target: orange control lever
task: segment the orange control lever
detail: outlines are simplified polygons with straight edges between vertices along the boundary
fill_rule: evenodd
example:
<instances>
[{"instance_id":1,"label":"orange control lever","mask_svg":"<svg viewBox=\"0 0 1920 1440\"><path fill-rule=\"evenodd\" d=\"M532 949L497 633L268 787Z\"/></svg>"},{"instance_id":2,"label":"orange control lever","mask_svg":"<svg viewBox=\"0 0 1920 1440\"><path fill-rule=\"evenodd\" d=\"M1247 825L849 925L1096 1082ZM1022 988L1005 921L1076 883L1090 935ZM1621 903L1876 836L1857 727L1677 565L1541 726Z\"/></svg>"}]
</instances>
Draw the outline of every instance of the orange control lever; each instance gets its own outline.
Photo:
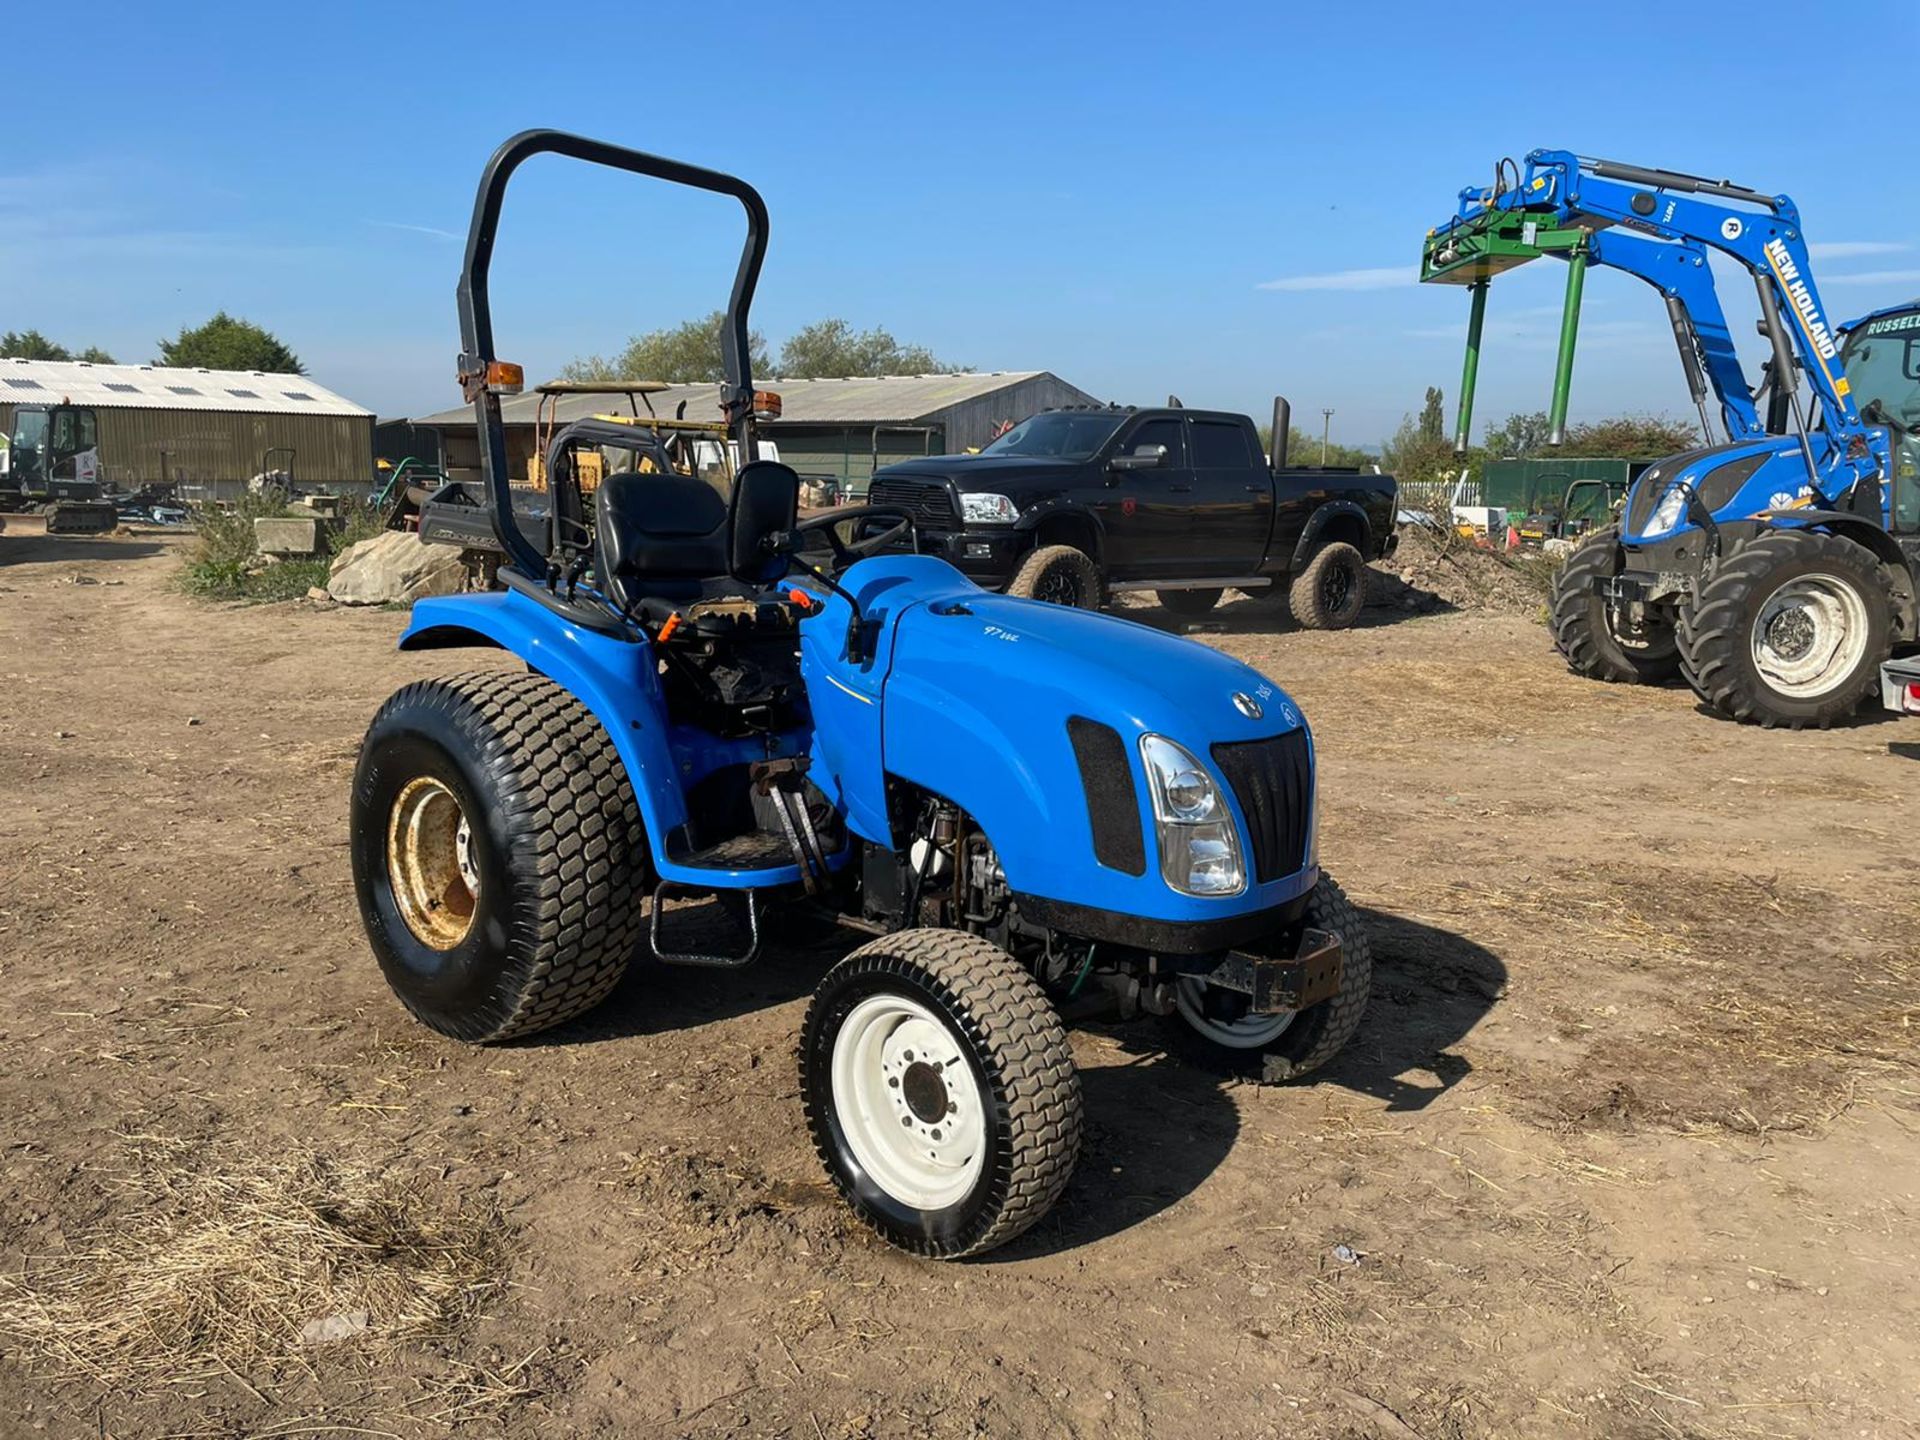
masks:
<instances>
[{"instance_id":1,"label":"orange control lever","mask_svg":"<svg viewBox=\"0 0 1920 1440\"><path fill-rule=\"evenodd\" d=\"M663 643L667 642L679 627L682 622L682 618L679 612L673 612L662 626L657 637L658 642Z\"/></svg>"}]
</instances>

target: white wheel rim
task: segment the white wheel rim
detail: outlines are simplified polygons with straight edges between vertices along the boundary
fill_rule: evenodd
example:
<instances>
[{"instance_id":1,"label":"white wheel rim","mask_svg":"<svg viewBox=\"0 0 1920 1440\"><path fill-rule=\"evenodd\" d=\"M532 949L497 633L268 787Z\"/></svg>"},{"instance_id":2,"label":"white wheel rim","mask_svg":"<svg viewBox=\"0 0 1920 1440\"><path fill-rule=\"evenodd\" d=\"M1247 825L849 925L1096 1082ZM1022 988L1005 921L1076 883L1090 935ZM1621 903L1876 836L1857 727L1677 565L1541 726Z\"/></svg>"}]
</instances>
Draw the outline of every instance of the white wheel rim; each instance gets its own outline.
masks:
<instances>
[{"instance_id":1,"label":"white wheel rim","mask_svg":"<svg viewBox=\"0 0 1920 1440\"><path fill-rule=\"evenodd\" d=\"M1177 982L1175 996L1178 1012L1193 1029L1215 1043L1234 1049L1261 1049L1276 1039L1291 1025L1298 1012L1291 1011L1265 1015L1248 1013L1230 1021L1217 1019L1206 1014L1205 1000L1208 987L1204 979L1184 975Z\"/></svg>"},{"instance_id":2,"label":"white wheel rim","mask_svg":"<svg viewBox=\"0 0 1920 1440\"><path fill-rule=\"evenodd\" d=\"M856 1160L868 1177L894 1200L921 1210L940 1210L956 1204L970 1192L984 1169L987 1146L985 1100L961 1043L930 1009L903 994L882 994L863 1000L849 1013L834 1040L831 1067L832 1101L841 1129Z\"/></svg>"},{"instance_id":3,"label":"white wheel rim","mask_svg":"<svg viewBox=\"0 0 1920 1440\"><path fill-rule=\"evenodd\" d=\"M1758 610L1751 631L1752 657L1757 670L1775 692L1794 698L1815 698L1832 692L1855 674L1866 653L1869 626L1865 601L1852 583L1830 574L1811 574L1791 579L1772 593Z\"/></svg>"}]
</instances>

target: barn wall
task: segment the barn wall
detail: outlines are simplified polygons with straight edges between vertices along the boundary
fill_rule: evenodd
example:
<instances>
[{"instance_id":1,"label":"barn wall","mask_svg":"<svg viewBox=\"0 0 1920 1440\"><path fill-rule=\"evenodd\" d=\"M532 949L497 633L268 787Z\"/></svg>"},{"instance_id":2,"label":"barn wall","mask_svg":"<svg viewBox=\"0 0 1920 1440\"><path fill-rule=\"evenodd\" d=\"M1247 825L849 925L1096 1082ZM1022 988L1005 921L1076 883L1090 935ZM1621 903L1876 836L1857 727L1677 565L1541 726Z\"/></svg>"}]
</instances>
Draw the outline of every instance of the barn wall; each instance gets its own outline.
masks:
<instances>
[{"instance_id":1,"label":"barn wall","mask_svg":"<svg viewBox=\"0 0 1920 1440\"><path fill-rule=\"evenodd\" d=\"M225 413L151 408L95 407L105 479L127 489L158 480L215 487L223 496L259 472L268 449L293 446L295 479L303 486L367 486L372 476L372 416ZM0 404L0 426L10 430L13 406ZM276 468L284 468L284 457L275 457Z\"/></svg>"},{"instance_id":2,"label":"barn wall","mask_svg":"<svg viewBox=\"0 0 1920 1440\"><path fill-rule=\"evenodd\" d=\"M1093 396L1049 374L1041 374L994 392L956 404L928 418L944 427L948 452L955 453L983 447L1006 425L1015 424L1046 408L1100 404Z\"/></svg>"}]
</instances>

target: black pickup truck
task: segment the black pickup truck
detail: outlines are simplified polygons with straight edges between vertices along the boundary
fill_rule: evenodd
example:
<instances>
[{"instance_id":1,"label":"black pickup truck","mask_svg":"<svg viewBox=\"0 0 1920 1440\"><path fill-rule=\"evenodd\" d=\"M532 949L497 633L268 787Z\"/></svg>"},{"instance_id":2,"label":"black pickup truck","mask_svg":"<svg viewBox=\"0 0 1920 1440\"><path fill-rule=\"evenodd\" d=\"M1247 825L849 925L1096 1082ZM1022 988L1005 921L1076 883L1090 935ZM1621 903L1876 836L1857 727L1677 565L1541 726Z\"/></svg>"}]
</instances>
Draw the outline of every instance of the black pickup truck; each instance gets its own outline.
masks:
<instances>
[{"instance_id":1,"label":"black pickup truck","mask_svg":"<svg viewBox=\"0 0 1920 1440\"><path fill-rule=\"evenodd\" d=\"M1054 409L1031 416L976 454L928 457L886 467L873 475L867 503L904 509L916 519L921 550L946 558L980 585L1090 609L1114 591L1155 591L1164 607L1183 617L1205 614L1229 588L1286 601L1298 623L1315 629L1353 624L1365 602L1367 562L1390 552L1395 542L1396 482L1387 476L1348 469L1288 467L1283 439L1269 465L1252 421L1244 415L1179 408ZM1275 435L1286 437L1287 406L1275 404Z\"/></svg>"}]
</instances>

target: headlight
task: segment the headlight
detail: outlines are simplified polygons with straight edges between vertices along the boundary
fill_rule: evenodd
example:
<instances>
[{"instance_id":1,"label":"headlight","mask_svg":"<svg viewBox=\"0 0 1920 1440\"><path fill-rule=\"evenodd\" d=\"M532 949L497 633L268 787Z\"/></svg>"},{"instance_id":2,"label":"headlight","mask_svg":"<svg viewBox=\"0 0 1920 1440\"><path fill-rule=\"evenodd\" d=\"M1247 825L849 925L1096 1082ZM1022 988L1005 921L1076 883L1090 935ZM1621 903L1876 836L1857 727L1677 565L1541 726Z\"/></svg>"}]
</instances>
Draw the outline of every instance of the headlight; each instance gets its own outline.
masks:
<instances>
[{"instance_id":1,"label":"headlight","mask_svg":"<svg viewBox=\"0 0 1920 1440\"><path fill-rule=\"evenodd\" d=\"M1211 774L1188 750L1162 736L1148 734L1141 738L1141 754L1149 775L1163 879L1173 890L1196 896L1228 896L1242 893L1246 883L1238 833Z\"/></svg>"},{"instance_id":2,"label":"headlight","mask_svg":"<svg viewBox=\"0 0 1920 1440\"><path fill-rule=\"evenodd\" d=\"M1007 496L989 493L963 493L960 497L963 521L967 523L1010 523L1019 519L1019 510Z\"/></svg>"},{"instance_id":3,"label":"headlight","mask_svg":"<svg viewBox=\"0 0 1920 1440\"><path fill-rule=\"evenodd\" d=\"M1642 533L1648 537L1662 535L1674 529L1679 523L1686 510L1688 491L1682 484L1675 483L1661 500Z\"/></svg>"}]
</instances>

